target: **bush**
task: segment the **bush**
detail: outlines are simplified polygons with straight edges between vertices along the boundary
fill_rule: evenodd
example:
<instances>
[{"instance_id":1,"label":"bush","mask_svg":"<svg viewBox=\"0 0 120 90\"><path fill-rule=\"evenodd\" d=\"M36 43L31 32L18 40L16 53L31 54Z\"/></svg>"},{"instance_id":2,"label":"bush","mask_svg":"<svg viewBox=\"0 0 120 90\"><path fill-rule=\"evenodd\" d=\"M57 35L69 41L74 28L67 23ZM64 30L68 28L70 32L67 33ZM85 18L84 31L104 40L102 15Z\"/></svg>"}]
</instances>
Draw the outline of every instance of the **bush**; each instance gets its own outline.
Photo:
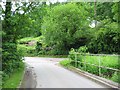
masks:
<instances>
[{"instance_id":1,"label":"bush","mask_svg":"<svg viewBox=\"0 0 120 90\"><path fill-rule=\"evenodd\" d=\"M18 44L17 49L21 54L23 56L34 56L36 54L35 47L36 46L29 46Z\"/></svg>"},{"instance_id":2,"label":"bush","mask_svg":"<svg viewBox=\"0 0 120 90\"><path fill-rule=\"evenodd\" d=\"M88 50L89 49L85 46L81 46L78 50L79 53L86 53Z\"/></svg>"},{"instance_id":3,"label":"bush","mask_svg":"<svg viewBox=\"0 0 120 90\"><path fill-rule=\"evenodd\" d=\"M119 54L120 52L120 47L119 49L120 45L119 43L120 41L120 30L118 28L118 24L116 23L110 23L112 24L108 24L103 27L99 29L98 30L96 36L97 37L94 37L88 45L88 48L89 52L94 53L104 53L111 54L109 53L114 54L112 53L117 54L115 53Z\"/></svg>"},{"instance_id":4,"label":"bush","mask_svg":"<svg viewBox=\"0 0 120 90\"><path fill-rule=\"evenodd\" d=\"M111 80L115 81L116 82L120 83L120 78L119 80L120 76L120 72L118 73L119 72L114 72L114 74L112 76Z\"/></svg>"},{"instance_id":5,"label":"bush","mask_svg":"<svg viewBox=\"0 0 120 90\"><path fill-rule=\"evenodd\" d=\"M68 56L71 60L75 60L75 54L74 56L75 52L75 51L72 47L71 49Z\"/></svg>"},{"instance_id":6,"label":"bush","mask_svg":"<svg viewBox=\"0 0 120 90\"><path fill-rule=\"evenodd\" d=\"M63 60L59 62L61 63L60 64L66 67L70 66L71 61L69 60Z\"/></svg>"},{"instance_id":7,"label":"bush","mask_svg":"<svg viewBox=\"0 0 120 90\"><path fill-rule=\"evenodd\" d=\"M36 47L35 48L37 53L41 53L40 52L42 49L42 43L38 41L37 42Z\"/></svg>"},{"instance_id":8,"label":"bush","mask_svg":"<svg viewBox=\"0 0 120 90\"><path fill-rule=\"evenodd\" d=\"M10 42L5 42L4 44L3 42L2 53L2 65L3 69L2 67L3 75L2 73L3 79L2 77L3 82L2 80L3 84L5 80L9 79L10 75L21 67L22 60L22 56L21 52L17 50L17 48L16 43Z\"/></svg>"}]
</instances>

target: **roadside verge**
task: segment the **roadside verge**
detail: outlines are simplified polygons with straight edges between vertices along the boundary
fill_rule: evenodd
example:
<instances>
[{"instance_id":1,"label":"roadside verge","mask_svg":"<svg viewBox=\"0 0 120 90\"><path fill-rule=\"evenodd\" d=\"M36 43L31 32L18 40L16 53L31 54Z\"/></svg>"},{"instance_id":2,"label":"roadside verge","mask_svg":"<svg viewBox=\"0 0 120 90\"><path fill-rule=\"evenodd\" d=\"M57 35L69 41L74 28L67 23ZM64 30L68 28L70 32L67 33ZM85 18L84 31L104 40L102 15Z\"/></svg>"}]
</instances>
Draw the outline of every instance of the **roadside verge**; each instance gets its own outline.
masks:
<instances>
[{"instance_id":1,"label":"roadside verge","mask_svg":"<svg viewBox=\"0 0 120 90\"><path fill-rule=\"evenodd\" d=\"M105 86L109 88L114 88L118 89L119 88L120 90L119 84L117 83L106 79L92 74L79 69L72 66L65 67L65 66L58 64L63 67L64 67L64 68L76 73L85 77L92 80L93 81L100 84Z\"/></svg>"},{"instance_id":2,"label":"roadside verge","mask_svg":"<svg viewBox=\"0 0 120 90\"><path fill-rule=\"evenodd\" d=\"M35 88L37 84L36 79L36 74L34 72L33 67L31 67L28 65L26 65L23 78L20 84L19 89L22 88Z\"/></svg>"}]
</instances>

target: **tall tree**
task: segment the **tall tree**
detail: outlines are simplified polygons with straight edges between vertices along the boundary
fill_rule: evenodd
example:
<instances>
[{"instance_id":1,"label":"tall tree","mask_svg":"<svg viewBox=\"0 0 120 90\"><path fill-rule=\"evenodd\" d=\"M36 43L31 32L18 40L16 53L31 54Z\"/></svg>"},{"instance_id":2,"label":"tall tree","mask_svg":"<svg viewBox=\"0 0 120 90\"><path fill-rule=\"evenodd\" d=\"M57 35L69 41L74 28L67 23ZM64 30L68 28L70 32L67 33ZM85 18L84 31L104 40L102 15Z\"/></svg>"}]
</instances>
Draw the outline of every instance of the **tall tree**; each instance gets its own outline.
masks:
<instances>
[{"instance_id":1,"label":"tall tree","mask_svg":"<svg viewBox=\"0 0 120 90\"><path fill-rule=\"evenodd\" d=\"M87 22L88 15L87 17L88 13L85 9L84 6L77 6L76 3L70 3L66 4L60 5L54 7L50 10L49 10L47 15L44 19L43 25L42 28L42 33L45 37L45 42L46 42L48 46L55 46L55 47L56 54L60 54L69 53L67 52L71 49L69 48L77 48L85 44L89 38L88 39L89 33L89 31L87 30L89 27L88 20ZM58 51L60 52L57 52Z\"/></svg>"}]
</instances>

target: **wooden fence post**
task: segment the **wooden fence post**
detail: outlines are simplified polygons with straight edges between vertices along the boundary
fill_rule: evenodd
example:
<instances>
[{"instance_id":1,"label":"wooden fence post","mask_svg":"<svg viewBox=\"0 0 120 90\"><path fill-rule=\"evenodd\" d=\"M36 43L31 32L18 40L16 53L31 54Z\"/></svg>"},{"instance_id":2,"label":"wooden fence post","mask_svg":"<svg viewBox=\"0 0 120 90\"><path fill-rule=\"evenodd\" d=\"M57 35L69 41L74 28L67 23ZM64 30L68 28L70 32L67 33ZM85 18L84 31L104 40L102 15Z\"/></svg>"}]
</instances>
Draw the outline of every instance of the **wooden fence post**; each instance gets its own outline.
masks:
<instances>
[{"instance_id":1,"label":"wooden fence post","mask_svg":"<svg viewBox=\"0 0 120 90\"><path fill-rule=\"evenodd\" d=\"M101 57L99 55L99 76L101 76Z\"/></svg>"},{"instance_id":2,"label":"wooden fence post","mask_svg":"<svg viewBox=\"0 0 120 90\"><path fill-rule=\"evenodd\" d=\"M84 60L85 72L86 70L86 54L82 55L84 56Z\"/></svg>"},{"instance_id":3,"label":"wooden fence post","mask_svg":"<svg viewBox=\"0 0 120 90\"><path fill-rule=\"evenodd\" d=\"M75 67L77 67L77 53L75 53Z\"/></svg>"}]
</instances>

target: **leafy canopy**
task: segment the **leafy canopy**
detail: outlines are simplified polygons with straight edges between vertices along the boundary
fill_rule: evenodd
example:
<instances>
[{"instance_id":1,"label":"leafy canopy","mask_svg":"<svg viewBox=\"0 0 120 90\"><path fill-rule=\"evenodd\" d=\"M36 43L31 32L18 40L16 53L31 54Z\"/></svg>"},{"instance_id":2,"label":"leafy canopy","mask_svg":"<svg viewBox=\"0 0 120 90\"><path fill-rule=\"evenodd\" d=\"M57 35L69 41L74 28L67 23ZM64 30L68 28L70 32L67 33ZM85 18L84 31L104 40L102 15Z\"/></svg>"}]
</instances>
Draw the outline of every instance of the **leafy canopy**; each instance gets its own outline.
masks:
<instances>
[{"instance_id":1,"label":"leafy canopy","mask_svg":"<svg viewBox=\"0 0 120 90\"><path fill-rule=\"evenodd\" d=\"M66 4L58 5L52 8L53 9L48 9L46 17L44 17L44 21L42 25L42 33L45 38L45 43L46 41L47 45L52 46L54 45L56 49L57 47L59 50L63 49L65 50L63 51L68 50L73 47L77 47L74 45L77 43L79 43L79 45L85 44L88 38L89 34L88 28L89 28L88 22L87 19L88 13L85 9L84 6L79 6L75 3L70 3Z\"/></svg>"}]
</instances>

